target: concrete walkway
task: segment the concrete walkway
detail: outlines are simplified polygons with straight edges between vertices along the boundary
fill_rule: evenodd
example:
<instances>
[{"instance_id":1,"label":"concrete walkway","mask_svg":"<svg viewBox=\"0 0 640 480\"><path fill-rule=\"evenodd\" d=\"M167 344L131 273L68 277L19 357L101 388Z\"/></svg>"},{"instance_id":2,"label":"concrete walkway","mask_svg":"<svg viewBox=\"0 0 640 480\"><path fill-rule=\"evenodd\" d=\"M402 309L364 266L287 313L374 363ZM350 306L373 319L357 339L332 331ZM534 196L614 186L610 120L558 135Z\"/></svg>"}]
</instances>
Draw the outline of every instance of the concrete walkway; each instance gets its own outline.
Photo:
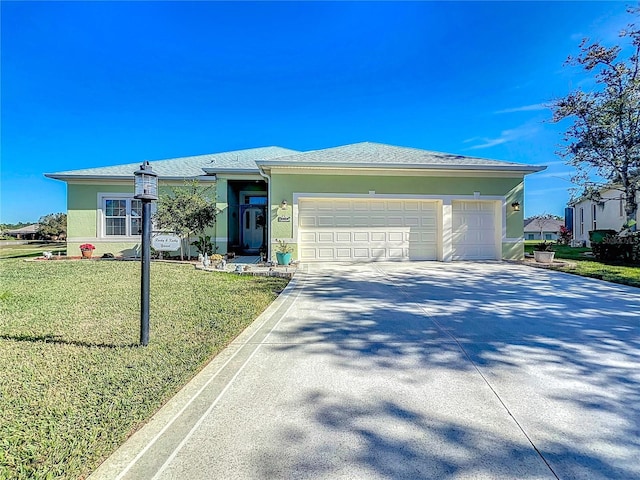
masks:
<instances>
[{"instance_id":1,"label":"concrete walkway","mask_svg":"<svg viewBox=\"0 0 640 480\"><path fill-rule=\"evenodd\" d=\"M307 479L623 479L640 478L640 290L560 273L501 263L428 263L311 266L300 270L285 292L261 317L93 474L94 479Z\"/></svg>"}]
</instances>

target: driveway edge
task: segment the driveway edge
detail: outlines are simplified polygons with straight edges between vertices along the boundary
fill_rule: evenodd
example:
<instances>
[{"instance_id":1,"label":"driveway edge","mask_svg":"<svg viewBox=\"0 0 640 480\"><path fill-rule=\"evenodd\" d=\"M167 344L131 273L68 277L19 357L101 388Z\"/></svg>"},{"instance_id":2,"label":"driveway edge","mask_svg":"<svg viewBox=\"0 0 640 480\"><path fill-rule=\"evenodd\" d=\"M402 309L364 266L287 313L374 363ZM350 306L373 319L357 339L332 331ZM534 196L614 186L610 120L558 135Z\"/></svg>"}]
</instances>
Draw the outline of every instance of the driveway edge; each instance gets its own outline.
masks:
<instances>
[{"instance_id":1,"label":"driveway edge","mask_svg":"<svg viewBox=\"0 0 640 480\"><path fill-rule=\"evenodd\" d=\"M92 480L134 478L152 478L156 472L144 468L146 475L142 477L134 472L136 465L156 444L163 436L172 435L169 431L177 419L183 415L198 402L201 408L210 404L209 400L215 389L213 384L217 383L219 388L226 385L237 369L232 363L238 357L249 357L261 344L260 340L268 334L273 325L277 323L293 301L292 294L297 287L300 275L294 275L291 281L274 301L246 328L226 347L219 353L199 372L158 410L147 422L127 439L88 477ZM231 369L231 376L223 375L223 371Z\"/></svg>"}]
</instances>

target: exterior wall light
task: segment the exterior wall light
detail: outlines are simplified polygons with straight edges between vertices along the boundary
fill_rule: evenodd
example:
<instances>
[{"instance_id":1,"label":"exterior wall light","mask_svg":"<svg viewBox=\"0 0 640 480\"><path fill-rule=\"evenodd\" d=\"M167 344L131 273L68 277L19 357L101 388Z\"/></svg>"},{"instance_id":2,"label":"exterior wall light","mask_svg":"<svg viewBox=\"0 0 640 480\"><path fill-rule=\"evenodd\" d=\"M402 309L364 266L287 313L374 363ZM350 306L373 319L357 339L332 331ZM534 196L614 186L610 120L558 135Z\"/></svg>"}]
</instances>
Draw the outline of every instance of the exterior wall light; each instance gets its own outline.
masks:
<instances>
[{"instance_id":1,"label":"exterior wall light","mask_svg":"<svg viewBox=\"0 0 640 480\"><path fill-rule=\"evenodd\" d=\"M520 211L520 203L516 201L511 204L513 211Z\"/></svg>"},{"instance_id":2,"label":"exterior wall light","mask_svg":"<svg viewBox=\"0 0 640 480\"><path fill-rule=\"evenodd\" d=\"M280 208L283 209L287 208L288 202L286 200L282 200L281 205L280 203Z\"/></svg>"}]
</instances>

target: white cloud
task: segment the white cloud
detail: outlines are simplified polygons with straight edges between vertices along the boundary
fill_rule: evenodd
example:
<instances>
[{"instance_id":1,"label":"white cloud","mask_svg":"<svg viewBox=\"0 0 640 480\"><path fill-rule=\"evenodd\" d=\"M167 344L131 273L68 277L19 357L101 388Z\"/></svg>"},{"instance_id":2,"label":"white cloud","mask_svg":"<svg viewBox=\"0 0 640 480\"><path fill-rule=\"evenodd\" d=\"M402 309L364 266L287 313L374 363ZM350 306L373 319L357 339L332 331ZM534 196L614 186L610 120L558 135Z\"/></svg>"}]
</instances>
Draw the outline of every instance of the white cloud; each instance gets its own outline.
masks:
<instances>
[{"instance_id":1,"label":"white cloud","mask_svg":"<svg viewBox=\"0 0 640 480\"><path fill-rule=\"evenodd\" d=\"M479 144L469 147L467 150L483 149L493 147L499 145L532 135L538 132L540 126L536 125L526 124L515 128L502 131L499 137L495 138L481 137L475 137L464 141L465 143L480 142Z\"/></svg>"},{"instance_id":2,"label":"white cloud","mask_svg":"<svg viewBox=\"0 0 640 480\"><path fill-rule=\"evenodd\" d=\"M571 176L575 174L575 171L564 171L560 172L555 172L537 173L533 178L537 179L548 178L557 178L563 180L570 181Z\"/></svg>"},{"instance_id":3,"label":"white cloud","mask_svg":"<svg viewBox=\"0 0 640 480\"><path fill-rule=\"evenodd\" d=\"M545 104L539 103L541 104L536 104L528 105L496 111L493 113L498 114L515 113L519 112L536 111L546 110L549 108Z\"/></svg>"},{"instance_id":4,"label":"white cloud","mask_svg":"<svg viewBox=\"0 0 640 480\"><path fill-rule=\"evenodd\" d=\"M566 162L561 160L557 161L545 162L542 162L535 165L541 166L545 166L549 167L559 165L566 165Z\"/></svg>"},{"instance_id":5,"label":"white cloud","mask_svg":"<svg viewBox=\"0 0 640 480\"><path fill-rule=\"evenodd\" d=\"M551 193L558 192L568 192L570 187L553 187L555 188L537 189L531 188L527 188L526 193L527 196L538 196L547 195Z\"/></svg>"}]
</instances>

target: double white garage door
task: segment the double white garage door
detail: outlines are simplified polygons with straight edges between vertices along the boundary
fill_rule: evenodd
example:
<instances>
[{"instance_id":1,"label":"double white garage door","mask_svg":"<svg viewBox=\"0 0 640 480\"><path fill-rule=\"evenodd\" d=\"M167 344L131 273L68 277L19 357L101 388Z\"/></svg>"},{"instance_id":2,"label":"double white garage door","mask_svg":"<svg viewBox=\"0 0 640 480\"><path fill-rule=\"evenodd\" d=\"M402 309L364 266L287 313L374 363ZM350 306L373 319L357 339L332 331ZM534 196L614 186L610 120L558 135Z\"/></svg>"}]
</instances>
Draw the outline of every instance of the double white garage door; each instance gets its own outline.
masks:
<instances>
[{"instance_id":1,"label":"double white garage door","mask_svg":"<svg viewBox=\"0 0 640 480\"><path fill-rule=\"evenodd\" d=\"M440 202L427 200L361 199L300 199L298 205L298 240L300 261L362 261L405 260L437 260L443 248L442 207ZM451 238L452 260L476 259L496 259L495 208L493 202L469 201L454 202L452 204L452 227Z\"/></svg>"}]
</instances>

